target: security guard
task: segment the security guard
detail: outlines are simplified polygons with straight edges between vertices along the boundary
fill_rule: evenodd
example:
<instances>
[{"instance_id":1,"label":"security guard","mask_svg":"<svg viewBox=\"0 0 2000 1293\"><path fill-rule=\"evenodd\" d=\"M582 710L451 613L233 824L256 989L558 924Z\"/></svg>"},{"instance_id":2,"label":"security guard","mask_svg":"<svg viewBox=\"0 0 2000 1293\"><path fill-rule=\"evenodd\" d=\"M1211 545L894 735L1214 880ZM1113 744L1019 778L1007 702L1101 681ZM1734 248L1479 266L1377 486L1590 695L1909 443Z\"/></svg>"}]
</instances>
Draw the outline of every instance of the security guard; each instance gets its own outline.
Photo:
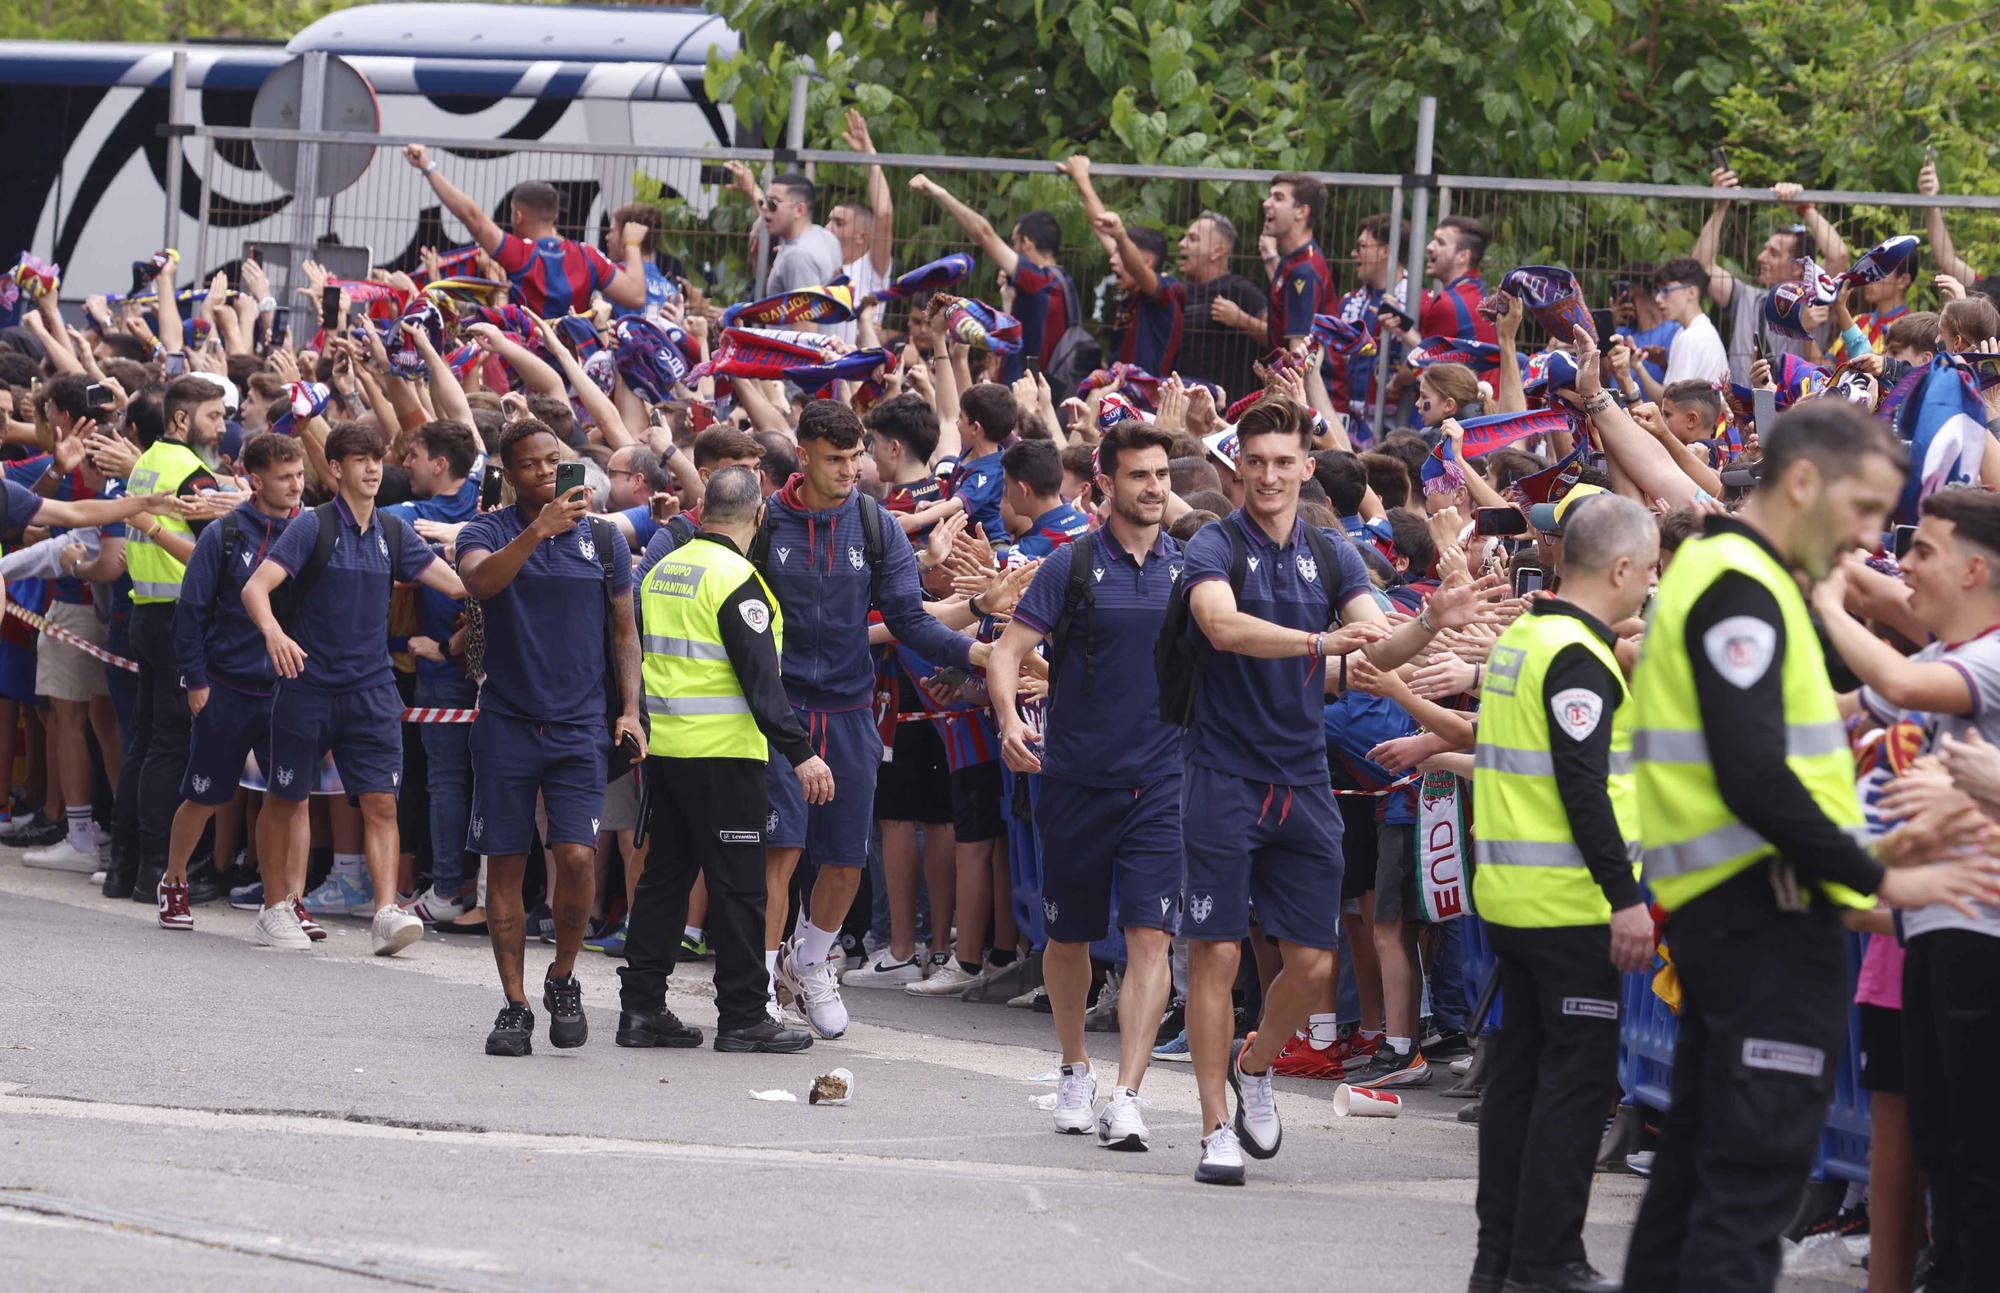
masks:
<instances>
[{"instance_id":1,"label":"security guard","mask_svg":"<svg viewBox=\"0 0 2000 1293\"><path fill-rule=\"evenodd\" d=\"M1605 1110L1616 1097L1621 970L1637 970L1650 956L1653 924L1638 887L1639 817L1632 770L1632 712L1609 626L1635 615L1648 597L1659 554L1658 526L1642 505L1604 492L1572 502L1562 516L1562 599L1540 599L1497 640L1486 666L1474 778L1477 843L1473 906L1487 925L1499 968L1507 1020L1498 1035L1479 1134L1478 1247L1469 1293L1559 1290L1563 1293L1615 1293L1618 1284L1589 1265L1581 1235Z\"/></svg>"},{"instance_id":2,"label":"security guard","mask_svg":"<svg viewBox=\"0 0 2000 1293\"><path fill-rule=\"evenodd\" d=\"M1669 916L1668 935L1682 989L1670 1112L1629 1250L1623 1281L1627 1291L1771 1289L1780 1274L1780 1234L1792 1218L1813 1162L1845 1039L1849 992L1841 908L1957 900L1990 886L1974 864L1954 863L1885 871L1867 851L1851 753L1799 578L1823 579L1843 551L1877 544L1887 513L1903 493L1908 453L1880 424L1841 400L1814 400L1788 411L1765 436L1758 487L1737 516L1709 517L1703 535L1682 545L1659 587L1633 685L1637 782L1646 881Z\"/></svg>"},{"instance_id":3,"label":"security guard","mask_svg":"<svg viewBox=\"0 0 2000 1293\"><path fill-rule=\"evenodd\" d=\"M193 720L180 679L172 628L175 605L196 538L195 527L177 514L138 518L126 531L126 555L132 586L131 645L141 667L135 709L137 725L117 790L112 859L102 886L103 895L153 902L166 866L172 820L188 758ZM215 479L193 449L217 443L226 428L225 396L207 377L188 375L175 380L165 389L163 430L136 460L127 478L129 494L192 495L215 486Z\"/></svg>"},{"instance_id":4,"label":"security guard","mask_svg":"<svg viewBox=\"0 0 2000 1293\"><path fill-rule=\"evenodd\" d=\"M812 1034L788 1027L766 1013L769 982L764 957L764 834L770 809L764 771L773 747L792 764L808 803L826 803L834 796L833 776L813 747L783 694L779 665L784 625L777 601L745 553L762 520L761 484L755 471L733 466L713 473L707 485L701 530L644 575L640 596L644 688L651 733L646 764L647 832L656 842L636 890L621 976L621 1008L616 1043L628 1047L692 1047L701 1044L701 1031L681 1022L664 1004L665 986L679 953L691 884L699 868L709 893L708 937L716 958L717 1051L796 1052L812 1046Z\"/></svg>"}]
</instances>

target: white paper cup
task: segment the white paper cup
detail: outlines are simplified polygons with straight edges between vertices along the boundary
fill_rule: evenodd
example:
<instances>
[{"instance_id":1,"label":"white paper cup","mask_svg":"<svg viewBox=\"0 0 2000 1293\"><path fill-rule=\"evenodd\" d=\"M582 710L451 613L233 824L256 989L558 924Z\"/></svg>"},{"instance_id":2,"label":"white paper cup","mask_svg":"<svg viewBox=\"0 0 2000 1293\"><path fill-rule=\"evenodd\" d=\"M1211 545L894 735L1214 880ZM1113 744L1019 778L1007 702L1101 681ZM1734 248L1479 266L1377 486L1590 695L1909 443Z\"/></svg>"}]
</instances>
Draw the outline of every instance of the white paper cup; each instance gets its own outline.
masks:
<instances>
[{"instance_id":1,"label":"white paper cup","mask_svg":"<svg viewBox=\"0 0 2000 1293\"><path fill-rule=\"evenodd\" d=\"M1382 1117L1391 1118L1399 1116L1401 1109L1400 1097L1393 1093L1357 1087L1344 1083L1337 1088L1333 1100L1333 1110L1337 1117Z\"/></svg>"},{"instance_id":2,"label":"white paper cup","mask_svg":"<svg viewBox=\"0 0 2000 1293\"><path fill-rule=\"evenodd\" d=\"M809 1103L815 1105L848 1105L853 1093L854 1075L842 1066L816 1078L809 1094Z\"/></svg>"}]
</instances>

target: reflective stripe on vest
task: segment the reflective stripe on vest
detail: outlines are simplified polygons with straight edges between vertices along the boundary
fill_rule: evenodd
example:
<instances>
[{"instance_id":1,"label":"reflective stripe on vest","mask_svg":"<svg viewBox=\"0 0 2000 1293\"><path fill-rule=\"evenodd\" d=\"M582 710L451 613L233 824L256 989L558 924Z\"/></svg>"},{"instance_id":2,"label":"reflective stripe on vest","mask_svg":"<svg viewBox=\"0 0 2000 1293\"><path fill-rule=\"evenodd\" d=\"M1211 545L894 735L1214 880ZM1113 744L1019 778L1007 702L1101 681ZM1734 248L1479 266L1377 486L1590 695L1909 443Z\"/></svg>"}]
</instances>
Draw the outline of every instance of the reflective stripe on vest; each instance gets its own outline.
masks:
<instances>
[{"instance_id":1,"label":"reflective stripe on vest","mask_svg":"<svg viewBox=\"0 0 2000 1293\"><path fill-rule=\"evenodd\" d=\"M1633 686L1638 787L1643 829L1645 878L1659 904L1670 912L1747 869L1777 856L1774 847L1730 810L1718 786L1702 721L1686 637L1688 617L1697 602L1724 574L1740 573L1766 587L1780 608L1787 648L1771 665L1780 671L1787 767L1830 821L1858 840L1865 837L1852 757L1818 638L1795 579L1759 544L1743 534L1723 531L1684 543L1659 586ZM1840 904L1864 908L1874 903L1844 886L1823 882L1809 888Z\"/></svg>"},{"instance_id":2,"label":"reflective stripe on vest","mask_svg":"<svg viewBox=\"0 0 2000 1293\"><path fill-rule=\"evenodd\" d=\"M1571 614L1545 612L1520 616L1496 642L1489 656L1482 702L1473 780L1478 833L1475 841L1474 908L1483 919L1503 926L1531 928L1603 924L1612 911L1571 831L1567 811L1555 781L1552 739L1561 739L1550 731L1546 671L1558 653L1580 644L1602 663L1621 688L1610 713L1599 713L1593 721L1610 726L1607 792L1635 877L1639 854L1636 786L1633 775L1631 710L1616 657L1589 625Z\"/></svg>"},{"instance_id":3,"label":"reflective stripe on vest","mask_svg":"<svg viewBox=\"0 0 2000 1293\"><path fill-rule=\"evenodd\" d=\"M177 601L186 567L135 525L127 526L127 564L133 587L132 600L135 604L169 603ZM207 469L205 464L183 444L161 438L141 454L128 475L127 491L129 495L176 494L192 475ZM161 514L155 517L162 529L192 540L192 529L187 521L175 515Z\"/></svg>"},{"instance_id":4,"label":"reflective stripe on vest","mask_svg":"<svg viewBox=\"0 0 2000 1293\"><path fill-rule=\"evenodd\" d=\"M647 572L640 589L642 674L650 731L648 749L654 755L681 758L736 758L767 761L769 744L757 726L721 637L719 615L743 613L749 627L771 634L774 647L782 650L782 617L776 600L752 564L725 544L699 538L682 545ZM756 579L765 609L761 614L749 603L738 609L725 609L724 602L750 579Z\"/></svg>"}]
</instances>

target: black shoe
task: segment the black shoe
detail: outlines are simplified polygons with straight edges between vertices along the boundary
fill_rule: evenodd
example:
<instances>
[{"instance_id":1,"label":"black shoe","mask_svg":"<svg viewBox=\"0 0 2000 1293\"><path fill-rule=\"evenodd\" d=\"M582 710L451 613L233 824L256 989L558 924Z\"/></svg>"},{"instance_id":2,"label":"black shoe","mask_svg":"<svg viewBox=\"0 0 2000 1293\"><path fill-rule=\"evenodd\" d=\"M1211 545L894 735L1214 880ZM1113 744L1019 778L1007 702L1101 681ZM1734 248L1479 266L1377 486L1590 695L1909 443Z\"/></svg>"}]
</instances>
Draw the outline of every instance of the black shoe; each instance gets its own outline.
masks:
<instances>
[{"instance_id":1,"label":"black shoe","mask_svg":"<svg viewBox=\"0 0 2000 1293\"><path fill-rule=\"evenodd\" d=\"M1473 1054L1472 1044L1463 1032L1454 1030L1437 1035L1434 1039L1425 1039L1420 1048L1426 1059L1432 1062L1454 1060Z\"/></svg>"},{"instance_id":2,"label":"black shoe","mask_svg":"<svg viewBox=\"0 0 2000 1293\"><path fill-rule=\"evenodd\" d=\"M1464 1123L1475 1124L1479 1122L1483 1097L1471 1100L1458 1111L1457 1120Z\"/></svg>"},{"instance_id":3,"label":"black shoe","mask_svg":"<svg viewBox=\"0 0 2000 1293\"><path fill-rule=\"evenodd\" d=\"M1537 1267L1513 1264L1502 1287L1502 1293L1620 1293L1622 1282L1601 1274L1586 1261L1579 1260L1566 1265Z\"/></svg>"},{"instance_id":4,"label":"black shoe","mask_svg":"<svg viewBox=\"0 0 2000 1293\"><path fill-rule=\"evenodd\" d=\"M614 1043L621 1047L693 1048L701 1044L703 1035L700 1029L683 1023L671 1010L662 1006L653 1008L621 1010Z\"/></svg>"},{"instance_id":5,"label":"black shoe","mask_svg":"<svg viewBox=\"0 0 2000 1293\"><path fill-rule=\"evenodd\" d=\"M1157 1032L1154 1044L1155 1048L1165 1045L1179 1035L1185 1027L1185 1002L1177 1001L1171 1004Z\"/></svg>"},{"instance_id":6,"label":"black shoe","mask_svg":"<svg viewBox=\"0 0 2000 1293\"><path fill-rule=\"evenodd\" d=\"M544 1006L550 1013L549 1040L557 1048L576 1048L585 1044L588 1034L587 1019L583 1011L580 986L573 974L563 980L547 978L544 985Z\"/></svg>"},{"instance_id":7,"label":"black shoe","mask_svg":"<svg viewBox=\"0 0 2000 1293\"><path fill-rule=\"evenodd\" d=\"M746 1028L726 1030L718 1029L713 1047L718 1052L796 1053L811 1048L814 1038L811 1032L790 1028L768 1017Z\"/></svg>"},{"instance_id":8,"label":"black shoe","mask_svg":"<svg viewBox=\"0 0 2000 1293\"><path fill-rule=\"evenodd\" d=\"M227 897L228 887L211 864L204 863L190 867L188 875L188 901L191 906L202 906Z\"/></svg>"},{"instance_id":9,"label":"black shoe","mask_svg":"<svg viewBox=\"0 0 2000 1293\"><path fill-rule=\"evenodd\" d=\"M11 847L24 848L44 847L56 843L68 835L66 820L52 821L37 811L24 821L17 820L10 824L1 842Z\"/></svg>"},{"instance_id":10,"label":"black shoe","mask_svg":"<svg viewBox=\"0 0 2000 1293\"><path fill-rule=\"evenodd\" d=\"M1476 1253L1474 1266L1468 1281L1467 1293L1502 1293L1509 1262L1507 1255L1481 1250Z\"/></svg>"},{"instance_id":11,"label":"black shoe","mask_svg":"<svg viewBox=\"0 0 2000 1293\"><path fill-rule=\"evenodd\" d=\"M532 1054L532 1038L534 1027L534 1016L531 1009L524 1003L510 1002L505 1005L496 1018L495 1026L488 1036L485 1048L487 1055L521 1057Z\"/></svg>"},{"instance_id":12,"label":"black shoe","mask_svg":"<svg viewBox=\"0 0 2000 1293\"><path fill-rule=\"evenodd\" d=\"M101 886L102 897L117 900L131 897L134 889L137 866L125 851L118 848L114 845L112 859Z\"/></svg>"},{"instance_id":13,"label":"black shoe","mask_svg":"<svg viewBox=\"0 0 2000 1293\"><path fill-rule=\"evenodd\" d=\"M138 903L157 904L158 888L165 876L165 867L163 863L149 863L141 866L135 880L134 887L130 895L131 900Z\"/></svg>"}]
</instances>

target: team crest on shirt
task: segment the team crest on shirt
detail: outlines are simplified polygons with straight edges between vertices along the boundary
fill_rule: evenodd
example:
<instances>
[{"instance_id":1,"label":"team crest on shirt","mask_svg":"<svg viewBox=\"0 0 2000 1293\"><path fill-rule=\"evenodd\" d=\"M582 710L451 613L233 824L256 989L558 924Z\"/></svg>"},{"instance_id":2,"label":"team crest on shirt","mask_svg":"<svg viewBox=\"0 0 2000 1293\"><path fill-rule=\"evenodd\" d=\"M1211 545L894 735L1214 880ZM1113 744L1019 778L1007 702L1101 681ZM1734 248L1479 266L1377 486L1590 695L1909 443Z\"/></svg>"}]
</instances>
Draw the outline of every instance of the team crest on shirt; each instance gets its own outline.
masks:
<instances>
[{"instance_id":1,"label":"team crest on shirt","mask_svg":"<svg viewBox=\"0 0 2000 1293\"><path fill-rule=\"evenodd\" d=\"M277 784L282 787L289 787L293 782L295 773L289 768L281 767L276 770Z\"/></svg>"},{"instance_id":2,"label":"team crest on shirt","mask_svg":"<svg viewBox=\"0 0 2000 1293\"><path fill-rule=\"evenodd\" d=\"M1170 566L1170 582L1177 582L1182 574L1182 568L1178 566Z\"/></svg>"},{"instance_id":3,"label":"team crest on shirt","mask_svg":"<svg viewBox=\"0 0 2000 1293\"><path fill-rule=\"evenodd\" d=\"M1213 911L1213 898L1209 895L1192 895L1188 900L1188 911L1195 924L1204 924Z\"/></svg>"},{"instance_id":4,"label":"team crest on shirt","mask_svg":"<svg viewBox=\"0 0 2000 1293\"><path fill-rule=\"evenodd\" d=\"M864 569L865 561L861 550L854 548L849 548L847 553L851 568L857 571Z\"/></svg>"},{"instance_id":5,"label":"team crest on shirt","mask_svg":"<svg viewBox=\"0 0 2000 1293\"><path fill-rule=\"evenodd\" d=\"M1059 910L1058 906L1053 900L1045 899L1043 905L1043 911L1045 919L1045 923L1052 924L1057 921Z\"/></svg>"},{"instance_id":6,"label":"team crest on shirt","mask_svg":"<svg viewBox=\"0 0 2000 1293\"><path fill-rule=\"evenodd\" d=\"M196 794L205 794L212 783L211 778L203 775L196 775L191 778L191 785Z\"/></svg>"},{"instance_id":7,"label":"team crest on shirt","mask_svg":"<svg viewBox=\"0 0 2000 1293\"><path fill-rule=\"evenodd\" d=\"M385 534L382 531L378 526L376 537L379 551L382 556L386 558L389 552Z\"/></svg>"},{"instance_id":8,"label":"team crest on shirt","mask_svg":"<svg viewBox=\"0 0 2000 1293\"><path fill-rule=\"evenodd\" d=\"M1301 579L1307 582L1315 582L1318 574L1316 561L1310 554L1302 553L1296 557L1296 569Z\"/></svg>"},{"instance_id":9,"label":"team crest on shirt","mask_svg":"<svg viewBox=\"0 0 2000 1293\"><path fill-rule=\"evenodd\" d=\"M578 529L578 551L585 560L595 562L597 558L597 553L591 528L586 526Z\"/></svg>"}]
</instances>

